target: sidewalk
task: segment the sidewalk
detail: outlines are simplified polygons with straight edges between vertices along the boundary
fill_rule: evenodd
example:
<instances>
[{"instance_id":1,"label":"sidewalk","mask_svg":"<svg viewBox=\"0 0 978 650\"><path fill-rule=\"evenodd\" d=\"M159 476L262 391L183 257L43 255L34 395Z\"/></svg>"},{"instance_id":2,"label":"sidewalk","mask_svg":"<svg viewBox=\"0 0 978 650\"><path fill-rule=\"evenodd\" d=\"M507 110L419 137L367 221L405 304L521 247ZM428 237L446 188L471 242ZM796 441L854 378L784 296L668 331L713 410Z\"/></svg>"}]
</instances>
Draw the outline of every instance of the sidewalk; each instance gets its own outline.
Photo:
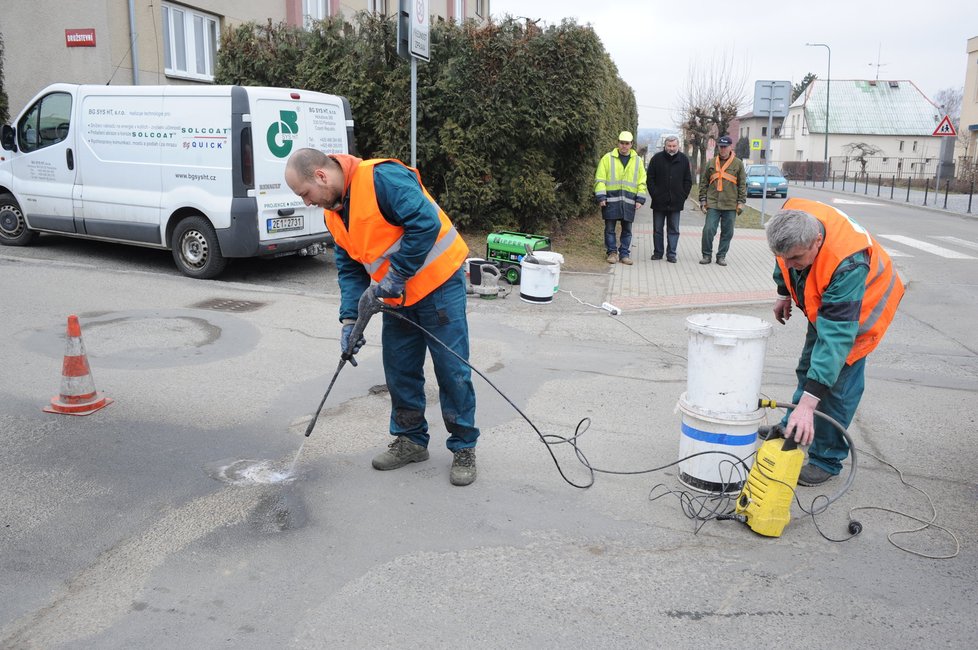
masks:
<instances>
[{"instance_id":1,"label":"sidewalk","mask_svg":"<svg viewBox=\"0 0 978 650\"><path fill-rule=\"evenodd\" d=\"M715 264L701 265L701 235L704 215L687 203L687 209L682 212L676 264L668 263L665 259L652 261L653 243L652 210L643 206L638 212L633 226L632 255L633 265L616 264L608 269L612 279L609 283L608 301L625 310L706 306L766 302L774 299L775 287L772 277L774 259L767 245L764 230L736 228L727 258L728 265L724 268ZM719 237L714 240L714 258Z\"/></svg>"}]
</instances>

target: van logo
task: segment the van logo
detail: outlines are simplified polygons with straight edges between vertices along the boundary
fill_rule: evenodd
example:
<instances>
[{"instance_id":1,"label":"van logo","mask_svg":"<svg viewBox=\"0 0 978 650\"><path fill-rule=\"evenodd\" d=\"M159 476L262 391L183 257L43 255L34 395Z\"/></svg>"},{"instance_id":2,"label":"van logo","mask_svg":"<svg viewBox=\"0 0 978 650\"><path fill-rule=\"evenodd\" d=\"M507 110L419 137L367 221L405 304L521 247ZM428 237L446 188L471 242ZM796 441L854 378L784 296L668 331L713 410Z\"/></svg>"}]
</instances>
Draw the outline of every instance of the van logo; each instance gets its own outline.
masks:
<instances>
[{"instance_id":1,"label":"van logo","mask_svg":"<svg viewBox=\"0 0 978 650\"><path fill-rule=\"evenodd\" d=\"M268 147L272 154L279 158L283 158L289 155L292 149L293 140L297 137L298 129L298 113L294 111L281 110L279 121L273 123L269 126L266 137Z\"/></svg>"}]
</instances>

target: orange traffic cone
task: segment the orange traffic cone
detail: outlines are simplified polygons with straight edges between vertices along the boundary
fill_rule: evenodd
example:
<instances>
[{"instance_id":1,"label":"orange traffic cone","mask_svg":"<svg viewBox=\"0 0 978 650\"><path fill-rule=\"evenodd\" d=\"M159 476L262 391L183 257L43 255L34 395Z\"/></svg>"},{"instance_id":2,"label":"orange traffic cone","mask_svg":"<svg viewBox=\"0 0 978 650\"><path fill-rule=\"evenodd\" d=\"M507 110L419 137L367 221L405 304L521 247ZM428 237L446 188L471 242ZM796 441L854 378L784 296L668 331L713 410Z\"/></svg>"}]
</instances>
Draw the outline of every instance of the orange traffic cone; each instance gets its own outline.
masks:
<instances>
[{"instance_id":1,"label":"orange traffic cone","mask_svg":"<svg viewBox=\"0 0 978 650\"><path fill-rule=\"evenodd\" d=\"M95 387L81 335L80 324L76 315L68 316L66 348L63 364L61 391L59 396L51 398L51 404L42 409L46 412L81 416L90 414L110 404L113 400L97 393Z\"/></svg>"}]
</instances>

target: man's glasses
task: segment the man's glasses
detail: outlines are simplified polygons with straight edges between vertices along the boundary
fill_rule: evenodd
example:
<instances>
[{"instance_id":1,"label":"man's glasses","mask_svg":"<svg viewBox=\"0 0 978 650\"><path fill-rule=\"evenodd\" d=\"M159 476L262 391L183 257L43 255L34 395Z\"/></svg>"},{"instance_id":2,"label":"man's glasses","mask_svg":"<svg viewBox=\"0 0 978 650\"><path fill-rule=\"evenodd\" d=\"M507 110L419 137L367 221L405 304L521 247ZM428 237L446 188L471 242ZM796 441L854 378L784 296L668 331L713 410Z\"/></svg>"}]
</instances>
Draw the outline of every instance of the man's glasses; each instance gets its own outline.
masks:
<instances>
[{"instance_id":1,"label":"man's glasses","mask_svg":"<svg viewBox=\"0 0 978 650\"><path fill-rule=\"evenodd\" d=\"M619 144L622 145L630 145L633 144L629 141L619 141Z\"/></svg>"}]
</instances>

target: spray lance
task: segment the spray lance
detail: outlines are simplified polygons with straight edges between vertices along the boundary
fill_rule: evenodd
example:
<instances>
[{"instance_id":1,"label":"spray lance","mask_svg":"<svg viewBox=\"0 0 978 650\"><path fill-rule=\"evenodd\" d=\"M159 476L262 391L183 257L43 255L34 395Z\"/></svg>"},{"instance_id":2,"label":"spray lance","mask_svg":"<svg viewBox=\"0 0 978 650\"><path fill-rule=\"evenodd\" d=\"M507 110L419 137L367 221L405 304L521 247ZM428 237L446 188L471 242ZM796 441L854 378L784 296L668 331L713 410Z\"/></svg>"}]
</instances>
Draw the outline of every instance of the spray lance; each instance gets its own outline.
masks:
<instances>
[{"instance_id":1,"label":"spray lance","mask_svg":"<svg viewBox=\"0 0 978 650\"><path fill-rule=\"evenodd\" d=\"M357 319L350 334L347 347L341 354L339 362L326 391L315 413L309 423L305 432L306 437L310 436L325 402L343 367L349 360L355 367L354 351L357 346L357 342L361 339L368 323L374 314L384 310L386 306L376 295L377 285L371 285L362 293L357 306ZM402 293L402 305L405 298Z\"/></svg>"}]
</instances>

